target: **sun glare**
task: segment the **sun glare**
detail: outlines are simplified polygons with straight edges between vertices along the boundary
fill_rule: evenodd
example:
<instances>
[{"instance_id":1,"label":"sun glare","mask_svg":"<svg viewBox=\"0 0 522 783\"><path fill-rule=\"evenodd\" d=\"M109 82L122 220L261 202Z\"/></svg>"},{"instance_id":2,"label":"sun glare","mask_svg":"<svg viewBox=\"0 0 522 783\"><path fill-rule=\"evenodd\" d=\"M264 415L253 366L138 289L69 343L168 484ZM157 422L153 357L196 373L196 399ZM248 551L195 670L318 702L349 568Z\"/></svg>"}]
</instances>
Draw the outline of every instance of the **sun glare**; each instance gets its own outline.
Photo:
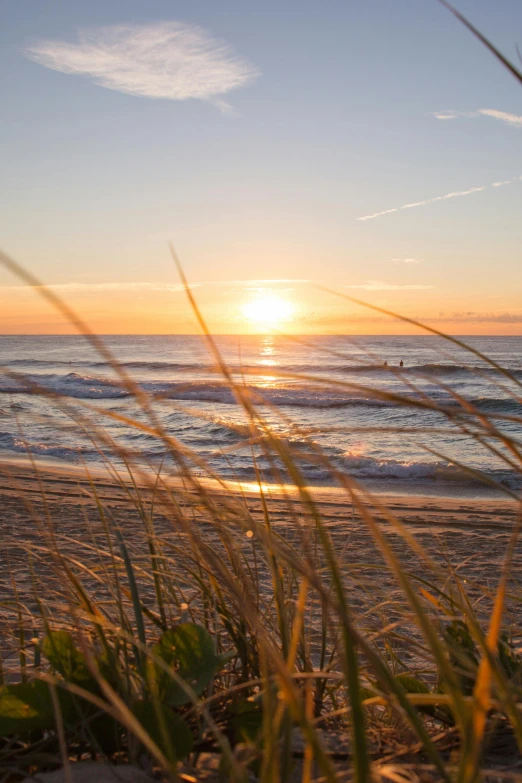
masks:
<instances>
[{"instance_id":1,"label":"sun glare","mask_svg":"<svg viewBox=\"0 0 522 783\"><path fill-rule=\"evenodd\" d=\"M273 329L291 320L294 312L294 307L292 303L273 292L260 292L256 298L242 305L242 313L251 326L261 329L268 330Z\"/></svg>"}]
</instances>

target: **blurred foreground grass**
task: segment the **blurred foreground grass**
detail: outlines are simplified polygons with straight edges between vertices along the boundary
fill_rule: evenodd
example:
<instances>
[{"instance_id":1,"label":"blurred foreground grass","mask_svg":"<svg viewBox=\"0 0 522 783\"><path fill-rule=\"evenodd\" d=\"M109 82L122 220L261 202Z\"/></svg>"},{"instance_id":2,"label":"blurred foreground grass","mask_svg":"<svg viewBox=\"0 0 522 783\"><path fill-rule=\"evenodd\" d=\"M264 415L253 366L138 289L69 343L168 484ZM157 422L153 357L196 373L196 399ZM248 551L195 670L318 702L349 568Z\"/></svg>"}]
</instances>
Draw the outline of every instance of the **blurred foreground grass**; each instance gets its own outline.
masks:
<instances>
[{"instance_id":1,"label":"blurred foreground grass","mask_svg":"<svg viewBox=\"0 0 522 783\"><path fill-rule=\"evenodd\" d=\"M111 365L144 414L139 421L107 411L103 414L155 437L176 466L176 483L123 450L94 421L94 407L86 404L73 421L98 444L119 497L106 496L107 480L84 473L83 496L68 527L62 523L72 509L52 496L33 461L36 491L13 474L9 495L32 523L34 536L21 536L4 496L0 520L4 528L2 618L4 665L0 695L0 781L21 780L25 773L54 768L85 757L132 761L168 779L197 780L199 759L203 753L219 756L218 777L237 783L253 779L264 783L357 780L519 780L522 761L522 660L520 656L520 580L517 572L520 496L507 486L495 486L514 503L502 559L492 591L491 580L469 582L442 543L436 558L400 519L347 475L338 471L311 440L306 455L272 431L245 385L227 369L187 288L216 367L246 413L253 465L260 451L273 465L273 480L279 484L282 465L293 486L276 504L258 477L258 501L229 491L198 457L162 428L151 401L70 308L3 253L0 261L29 285L33 285L79 330ZM419 406L438 413L454 431L471 437L495 459L522 475L521 438L503 425L522 425L522 417L480 412L449 387L454 405L445 408L424 393L412 398L369 388L363 390L398 406ZM307 459L326 467L345 498L345 513L353 521L344 545L324 509L305 482L301 466ZM492 381L522 405L521 384L510 373L455 339L451 338L496 374ZM519 80L522 74L445 1L441 0ZM354 530L363 530L372 544L369 561L361 561ZM462 464L458 469L491 486L495 481ZM68 412L66 401L33 385L32 393L45 395ZM212 490L202 477L206 472L215 483ZM126 465L126 474L116 471L116 463Z\"/></svg>"}]
</instances>

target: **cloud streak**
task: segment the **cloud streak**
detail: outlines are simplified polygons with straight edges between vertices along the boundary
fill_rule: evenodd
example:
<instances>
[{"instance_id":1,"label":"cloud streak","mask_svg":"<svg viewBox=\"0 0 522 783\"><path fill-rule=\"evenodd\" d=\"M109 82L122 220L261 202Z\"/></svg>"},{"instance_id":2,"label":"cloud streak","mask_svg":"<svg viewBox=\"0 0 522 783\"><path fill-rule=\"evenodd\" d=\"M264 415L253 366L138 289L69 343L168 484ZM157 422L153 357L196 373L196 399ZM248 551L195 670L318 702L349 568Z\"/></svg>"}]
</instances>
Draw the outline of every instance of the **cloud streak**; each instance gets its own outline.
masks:
<instances>
[{"instance_id":1,"label":"cloud streak","mask_svg":"<svg viewBox=\"0 0 522 783\"><path fill-rule=\"evenodd\" d=\"M433 115L437 119L445 121L455 119L462 117L469 118L475 118L481 116L487 116L498 120L512 126L522 128L522 116L494 109L479 109L475 111L467 111L445 110L434 112Z\"/></svg>"},{"instance_id":2,"label":"cloud streak","mask_svg":"<svg viewBox=\"0 0 522 783\"><path fill-rule=\"evenodd\" d=\"M372 291L420 290L433 289L433 285L418 285L420 284L406 285L394 284L381 281L367 281L366 283L362 284L344 286L345 288L352 289L362 289Z\"/></svg>"},{"instance_id":3,"label":"cloud streak","mask_svg":"<svg viewBox=\"0 0 522 783\"><path fill-rule=\"evenodd\" d=\"M517 176L507 180L494 182L489 185L480 186L461 191L454 191L444 195L406 204L396 207L356 218L357 221L365 221L374 219L388 214L419 207L438 202L445 201L450 199L462 197L484 191L489 188L497 188L522 180L522 176Z\"/></svg>"},{"instance_id":4,"label":"cloud streak","mask_svg":"<svg viewBox=\"0 0 522 783\"><path fill-rule=\"evenodd\" d=\"M252 80L259 72L257 68L238 55L226 44L214 38L202 28L176 21L168 21L146 25L120 25L81 31L75 43L43 39L25 50L27 57L48 68L68 74L89 76L97 85L127 94L159 99L182 100L193 98L209 101L223 107L224 103L218 97Z\"/></svg>"},{"instance_id":5,"label":"cloud streak","mask_svg":"<svg viewBox=\"0 0 522 783\"><path fill-rule=\"evenodd\" d=\"M0 292L11 291L29 292L44 287L53 291L59 294L76 293L131 292L154 291L178 293L185 290L184 285L175 283L133 282L101 282L97 283L83 282L69 282L65 283L60 283L50 284L43 286L16 285L10 286L0 286ZM191 288L201 287L202 283L192 283L188 285Z\"/></svg>"},{"instance_id":6,"label":"cloud streak","mask_svg":"<svg viewBox=\"0 0 522 783\"><path fill-rule=\"evenodd\" d=\"M60 283L52 283L42 286L55 292L65 294L69 293L138 292L155 291L160 292L181 293L186 289L182 283L130 281L124 282L87 282L71 281ZM309 279L295 278L277 278L273 279L210 280L190 282L187 286L191 289L207 286L216 286L239 285L246 288L253 286L257 289L265 288L271 285L291 284L305 284L313 282ZM22 284L14 285L0 286L0 292L11 291L32 291L35 287Z\"/></svg>"},{"instance_id":7,"label":"cloud streak","mask_svg":"<svg viewBox=\"0 0 522 783\"><path fill-rule=\"evenodd\" d=\"M511 324L522 324L522 314L512 313L507 312L503 313L483 313L469 311L471 312L456 312L447 314L443 313L436 317L426 319L432 322L438 322L445 323L449 322L460 323L488 323Z\"/></svg>"},{"instance_id":8,"label":"cloud streak","mask_svg":"<svg viewBox=\"0 0 522 783\"><path fill-rule=\"evenodd\" d=\"M506 123L513 126L522 128L522 116L516 115L509 113L497 110L491 109L482 109L478 111L479 114L491 117L497 119Z\"/></svg>"},{"instance_id":9,"label":"cloud streak","mask_svg":"<svg viewBox=\"0 0 522 783\"><path fill-rule=\"evenodd\" d=\"M441 313L434 315L411 313L412 319L423 323L434 324L483 324L522 325L522 314L506 312L499 313L477 312L465 312ZM397 319L391 316L383 315L361 315L357 312L340 312L328 315L312 312L306 314L307 320L325 326L356 324L397 324Z\"/></svg>"}]
</instances>

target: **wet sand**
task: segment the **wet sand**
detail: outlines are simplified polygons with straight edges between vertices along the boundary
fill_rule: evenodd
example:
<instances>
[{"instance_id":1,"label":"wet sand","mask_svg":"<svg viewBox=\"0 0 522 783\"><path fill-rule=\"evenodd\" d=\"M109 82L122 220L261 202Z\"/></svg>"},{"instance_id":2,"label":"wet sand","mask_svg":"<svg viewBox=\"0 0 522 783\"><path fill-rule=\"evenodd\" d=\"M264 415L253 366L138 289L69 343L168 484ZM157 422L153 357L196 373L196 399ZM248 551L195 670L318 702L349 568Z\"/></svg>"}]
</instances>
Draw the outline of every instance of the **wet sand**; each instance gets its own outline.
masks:
<instances>
[{"instance_id":1,"label":"wet sand","mask_svg":"<svg viewBox=\"0 0 522 783\"><path fill-rule=\"evenodd\" d=\"M92 506L94 497L93 486L99 499L110 507L128 503L128 490L133 491L133 483L124 472L118 474L118 484L108 471L90 468L88 475L84 467L43 462L37 464L37 473L27 459L7 461L0 459L0 522L13 524L13 514L29 535L31 529L23 503L11 503L17 499L39 501L43 494L51 506L66 504L71 513L70 524L76 526L81 522L76 516L79 506ZM522 505L509 497L481 498L405 495L401 497L395 494L373 494L377 505L384 506L413 532L423 534L430 530L451 533L458 533L463 537L478 536L477 541L490 542L495 539L495 530L505 536L512 529ZM359 517L347 495L315 487L312 494L328 526L343 528L340 532L356 536L362 533ZM287 502L283 492L265 486L272 516L284 525L288 521ZM261 512L259 493L252 484L245 484L242 493L242 501L254 515ZM209 483L203 484L216 499L230 499L232 493L229 485L224 487ZM136 472L135 484L147 493L154 481L150 476L146 481ZM176 480L169 480L168 475L163 481L174 490L180 483ZM10 508L9 520L6 517L6 505Z\"/></svg>"}]
</instances>

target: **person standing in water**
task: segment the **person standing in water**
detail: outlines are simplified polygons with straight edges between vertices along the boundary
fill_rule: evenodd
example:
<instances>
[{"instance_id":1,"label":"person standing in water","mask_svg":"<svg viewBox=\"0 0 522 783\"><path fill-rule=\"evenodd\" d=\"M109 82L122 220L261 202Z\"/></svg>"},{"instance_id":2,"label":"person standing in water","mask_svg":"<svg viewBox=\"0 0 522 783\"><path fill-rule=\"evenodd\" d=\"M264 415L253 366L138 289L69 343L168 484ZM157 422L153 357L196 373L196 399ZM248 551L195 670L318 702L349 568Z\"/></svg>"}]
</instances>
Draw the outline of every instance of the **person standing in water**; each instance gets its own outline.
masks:
<instances>
[{"instance_id":1,"label":"person standing in water","mask_svg":"<svg viewBox=\"0 0 522 783\"><path fill-rule=\"evenodd\" d=\"M400 367L403 367L404 365L403 360L401 360L400 363Z\"/></svg>"}]
</instances>

